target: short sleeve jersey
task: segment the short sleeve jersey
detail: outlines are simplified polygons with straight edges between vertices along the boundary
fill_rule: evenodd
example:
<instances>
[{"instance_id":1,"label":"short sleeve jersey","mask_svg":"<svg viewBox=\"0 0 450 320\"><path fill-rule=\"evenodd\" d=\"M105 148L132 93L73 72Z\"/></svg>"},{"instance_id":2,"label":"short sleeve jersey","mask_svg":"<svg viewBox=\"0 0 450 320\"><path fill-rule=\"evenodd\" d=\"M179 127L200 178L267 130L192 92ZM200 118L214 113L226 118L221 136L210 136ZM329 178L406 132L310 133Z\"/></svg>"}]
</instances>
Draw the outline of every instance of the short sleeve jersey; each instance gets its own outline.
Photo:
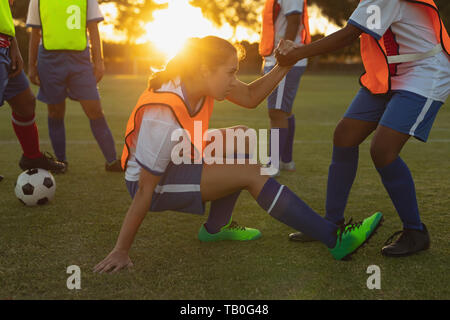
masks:
<instances>
[{"instance_id":1,"label":"short sleeve jersey","mask_svg":"<svg viewBox=\"0 0 450 320\"><path fill-rule=\"evenodd\" d=\"M399 46L399 54L424 53L434 48L438 43L429 17L426 11L419 6L402 0L363 0L358 6L351 16L348 22L379 41L388 29L392 31ZM444 102L450 92L450 61L446 53L442 52L437 55L422 60L398 64L397 73L391 80L393 90L404 90L413 92L431 99Z\"/></svg>"}]
</instances>

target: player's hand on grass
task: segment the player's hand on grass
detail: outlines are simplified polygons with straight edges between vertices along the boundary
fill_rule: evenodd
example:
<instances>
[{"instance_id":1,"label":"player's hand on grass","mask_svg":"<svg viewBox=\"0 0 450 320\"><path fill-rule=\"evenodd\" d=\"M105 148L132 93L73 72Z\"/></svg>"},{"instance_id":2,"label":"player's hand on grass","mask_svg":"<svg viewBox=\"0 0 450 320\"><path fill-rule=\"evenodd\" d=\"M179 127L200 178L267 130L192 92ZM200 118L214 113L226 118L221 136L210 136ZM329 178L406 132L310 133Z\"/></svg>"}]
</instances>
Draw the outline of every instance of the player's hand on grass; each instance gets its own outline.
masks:
<instances>
[{"instance_id":1,"label":"player's hand on grass","mask_svg":"<svg viewBox=\"0 0 450 320\"><path fill-rule=\"evenodd\" d=\"M28 76L31 82L36 85L40 86L40 81L38 73L37 66L33 65L34 66L29 66L28 71Z\"/></svg>"},{"instance_id":2,"label":"player's hand on grass","mask_svg":"<svg viewBox=\"0 0 450 320\"><path fill-rule=\"evenodd\" d=\"M295 64L300 59L298 58L295 50L301 47L299 44L297 44L290 40L287 40L281 39L275 51L275 56L279 65L282 66L291 66Z\"/></svg>"},{"instance_id":3,"label":"player's hand on grass","mask_svg":"<svg viewBox=\"0 0 450 320\"><path fill-rule=\"evenodd\" d=\"M94 73L96 80L97 83L100 82L103 77L105 70L104 62L103 60L99 60L99 61L94 62Z\"/></svg>"},{"instance_id":4,"label":"player's hand on grass","mask_svg":"<svg viewBox=\"0 0 450 320\"><path fill-rule=\"evenodd\" d=\"M117 250L113 250L106 258L95 266L93 270L95 272L102 273L106 272L107 273L114 273L124 268L128 268L129 269L133 267L133 263L131 261L127 252Z\"/></svg>"},{"instance_id":5,"label":"player's hand on grass","mask_svg":"<svg viewBox=\"0 0 450 320\"><path fill-rule=\"evenodd\" d=\"M24 63L19 49L16 41L15 37L11 44L10 48L11 68L11 73L9 74L9 78L11 78L17 76L23 69L23 67Z\"/></svg>"}]
</instances>

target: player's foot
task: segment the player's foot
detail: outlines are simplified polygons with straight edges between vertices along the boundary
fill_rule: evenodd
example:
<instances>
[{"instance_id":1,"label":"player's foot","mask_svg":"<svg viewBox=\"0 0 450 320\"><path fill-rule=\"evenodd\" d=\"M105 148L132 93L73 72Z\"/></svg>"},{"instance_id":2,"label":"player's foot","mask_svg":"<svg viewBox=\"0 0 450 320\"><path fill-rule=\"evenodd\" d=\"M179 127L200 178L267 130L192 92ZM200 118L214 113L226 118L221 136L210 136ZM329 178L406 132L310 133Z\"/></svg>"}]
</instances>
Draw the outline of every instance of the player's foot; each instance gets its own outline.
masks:
<instances>
[{"instance_id":1,"label":"player's foot","mask_svg":"<svg viewBox=\"0 0 450 320\"><path fill-rule=\"evenodd\" d=\"M289 240L300 242L311 242L318 241L318 240L305 234L301 232L297 232L289 234ZM344 225L344 220L342 220L336 224L340 227L343 225Z\"/></svg>"},{"instance_id":2,"label":"player's foot","mask_svg":"<svg viewBox=\"0 0 450 320\"><path fill-rule=\"evenodd\" d=\"M109 172L123 172L123 169L122 169L120 160L114 160L113 162L109 163L105 163L105 170Z\"/></svg>"},{"instance_id":3,"label":"player's foot","mask_svg":"<svg viewBox=\"0 0 450 320\"><path fill-rule=\"evenodd\" d=\"M329 249L331 253L336 260L342 260L350 257L350 255L356 251L360 247L367 242L374 233L379 226L382 220L382 212L378 212L360 222L354 223L350 221L340 227L337 232L337 240L336 245L333 249Z\"/></svg>"},{"instance_id":4,"label":"player's foot","mask_svg":"<svg viewBox=\"0 0 450 320\"><path fill-rule=\"evenodd\" d=\"M22 156L19 163L19 167L24 171L30 169L39 168L44 169L56 174L65 172L65 164L57 160L49 153L45 151L40 158L31 159L23 155Z\"/></svg>"},{"instance_id":5,"label":"player's foot","mask_svg":"<svg viewBox=\"0 0 450 320\"><path fill-rule=\"evenodd\" d=\"M68 170L68 161L66 160L62 160L64 161L60 161L65 164L65 168L63 173L66 173Z\"/></svg>"},{"instance_id":6,"label":"player's foot","mask_svg":"<svg viewBox=\"0 0 450 320\"><path fill-rule=\"evenodd\" d=\"M294 161L288 162L287 163L282 161L280 161L280 170L291 172L295 172L296 170L296 166Z\"/></svg>"},{"instance_id":7,"label":"player's foot","mask_svg":"<svg viewBox=\"0 0 450 320\"><path fill-rule=\"evenodd\" d=\"M0 181L2 181L4 177L1 175L0 176Z\"/></svg>"},{"instance_id":8,"label":"player's foot","mask_svg":"<svg viewBox=\"0 0 450 320\"><path fill-rule=\"evenodd\" d=\"M381 251L383 255L391 257L398 257L407 256L429 248L430 244L430 239L428 231L425 225L426 224L422 224L423 230L408 229L404 229L400 231L394 233L386 242L383 247ZM400 234L399 238L393 242L392 241L395 236L399 235Z\"/></svg>"},{"instance_id":9,"label":"player's foot","mask_svg":"<svg viewBox=\"0 0 450 320\"><path fill-rule=\"evenodd\" d=\"M221 228L219 232L211 234L207 231L204 225L202 225L199 231L198 236L198 240L205 242L210 242L226 240L236 240L240 241L255 240L261 238L261 233L259 230L251 228L239 226L237 222L229 220L231 221L228 224Z\"/></svg>"}]
</instances>

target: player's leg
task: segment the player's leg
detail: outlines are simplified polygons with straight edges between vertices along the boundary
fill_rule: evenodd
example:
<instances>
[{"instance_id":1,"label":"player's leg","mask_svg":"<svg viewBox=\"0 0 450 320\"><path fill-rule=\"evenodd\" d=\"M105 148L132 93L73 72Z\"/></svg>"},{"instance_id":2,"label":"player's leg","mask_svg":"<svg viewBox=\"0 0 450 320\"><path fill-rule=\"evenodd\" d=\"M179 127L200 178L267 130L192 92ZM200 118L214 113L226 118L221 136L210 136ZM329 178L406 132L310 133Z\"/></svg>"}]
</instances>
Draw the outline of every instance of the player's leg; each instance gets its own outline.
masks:
<instances>
[{"instance_id":1,"label":"player's leg","mask_svg":"<svg viewBox=\"0 0 450 320\"><path fill-rule=\"evenodd\" d=\"M278 143L279 147L280 164L280 168L289 171L295 171L295 164L292 160L293 147L295 132L295 118L292 114L293 105L300 81L302 75L306 68L304 67L293 67L283 79L275 90L268 98L268 106L271 130L278 130L279 134L279 139ZM267 67L266 72L271 71ZM272 150L270 150L270 154L272 154Z\"/></svg>"},{"instance_id":2,"label":"player's leg","mask_svg":"<svg viewBox=\"0 0 450 320\"><path fill-rule=\"evenodd\" d=\"M49 154L41 154L39 146L39 139L38 130L35 121L34 109L35 99L30 89L28 89L14 97L8 101L12 109L12 121L14 130L23 150L23 155L20 161L19 166L24 170L34 168L42 168L53 172L54 173L61 173L65 171L65 165L55 159Z\"/></svg>"},{"instance_id":3,"label":"player's leg","mask_svg":"<svg viewBox=\"0 0 450 320\"><path fill-rule=\"evenodd\" d=\"M325 218L337 224L344 223L344 213L350 191L356 176L359 156L359 145L375 130L389 100L389 96L375 96L365 89L361 89L355 97L345 114L343 118L336 127L333 138L333 149L331 162L329 168L327 186L326 209L326 214ZM294 233L289 235L289 239L304 242L315 240L300 233Z\"/></svg>"},{"instance_id":4,"label":"player's leg","mask_svg":"<svg viewBox=\"0 0 450 320\"><path fill-rule=\"evenodd\" d=\"M263 209L276 219L285 224L318 239L331 249L333 256L338 259L345 257L366 241L368 236L371 235L380 222L381 214L375 214L361 224L355 224L350 227L345 226L339 230L341 236L337 237L338 226L323 218L316 213L287 187L278 183L275 179L261 175L260 165L204 165L200 187L203 201L213 201L245 188ZM355 232L353 240L341 237L351 234ZM353 245L349 246L350 241Z\"/></svg>"},{"instance_id":5,"label":"player's leg","mask_svg":"<svg viewBox=\"0 0 450 320\"><path fill-rule=\"evenodd\" d=\"M216 155L216 150L212 150L210 155L214 159L224 163L231 160L235 163L239 161L247 162L247 159L251 158L253 151L256 147L256 133L252 138L246 126L239 125L227 128L213 129L208 131L208 140L211 144L220 142L223 145L215 145L215 148L221 148L221 159L216 158L219 154ZM202 227L206 232L201 229L199 233L205 235L218 233L223 228L230 224L233 210L240 194L241 189L231 194L211 202L210 210L207 220ZM252 239L259 238L260 232L254 229L250 235L241 232L242 235L248 236ZM234 232L245 231L249 232L249 227L245 230L235 228ZM201 236L199 240L203 240Z\"/></svg>"},{"instance_id":6,"label":"player's leg","mask_svg":"<svg viewBox=\"0 0 450 320\"><path fill-rule=\"evenodd\" d=\"M410 137L413 136L422 141L426 141L437 113L443 103L406 91L398 91L392 97L376 131L371 146L371 154L374 164L403 224L403 230L399 232L401 236L393 243L387 244L382 250L383 254L391 256L403 256L427 249L429 245L429 236L425 225L421 222L416 195L414 182L409 168L399 155L403 147Z\"/></svg>"},{"instance_id":7,"label":"player's leg","mask_svg":"<svg viewBox=\"0 0 450 320\"><path fill-rule=\"evenodd\" d=\"M80 100L80 103L85 113L89 119L90 123L91 130L104 156L106 161L105 166L105 170L118 172L122 171L119 160L117 160L117 156L114 139L105 117L102 110L100 100Z\"/></svg>"},{"instance_id":8,"label":"player's leg","mask_svg":"<svg viewBox=\"0 0 450 320\"><path fill-rule=\"evenodd\" d=\"M56 157L60 161L66 163L66 171L68 164L66 154L66 136L64 120L66 107L65 99L60 103L47 105L48 109L48 127L50 140Z\"/></svg>"}]
</instances>

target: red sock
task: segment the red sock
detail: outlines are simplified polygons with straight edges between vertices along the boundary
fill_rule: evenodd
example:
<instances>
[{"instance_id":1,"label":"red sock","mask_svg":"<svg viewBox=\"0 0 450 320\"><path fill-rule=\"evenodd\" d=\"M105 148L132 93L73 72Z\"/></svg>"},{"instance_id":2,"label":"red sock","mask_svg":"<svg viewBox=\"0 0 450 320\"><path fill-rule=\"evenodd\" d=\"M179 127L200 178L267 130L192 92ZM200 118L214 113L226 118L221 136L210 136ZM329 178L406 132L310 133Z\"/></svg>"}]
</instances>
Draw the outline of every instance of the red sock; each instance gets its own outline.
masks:
<instances>
[{"instance_id":1,"label":"red sock","mask_svg":"<svg viewBox=\"0 0 450 320\"><path fill-rule=\"evenodd\" d=\"M37 127L35 121L35 116L34 114L30 117L19 116L13 112L12 115L12 124L17 137L22 147L23 151L25 157L33 159L38 158L42 156L39 146L39 139Z\"/></svg>"}]
</instances>

